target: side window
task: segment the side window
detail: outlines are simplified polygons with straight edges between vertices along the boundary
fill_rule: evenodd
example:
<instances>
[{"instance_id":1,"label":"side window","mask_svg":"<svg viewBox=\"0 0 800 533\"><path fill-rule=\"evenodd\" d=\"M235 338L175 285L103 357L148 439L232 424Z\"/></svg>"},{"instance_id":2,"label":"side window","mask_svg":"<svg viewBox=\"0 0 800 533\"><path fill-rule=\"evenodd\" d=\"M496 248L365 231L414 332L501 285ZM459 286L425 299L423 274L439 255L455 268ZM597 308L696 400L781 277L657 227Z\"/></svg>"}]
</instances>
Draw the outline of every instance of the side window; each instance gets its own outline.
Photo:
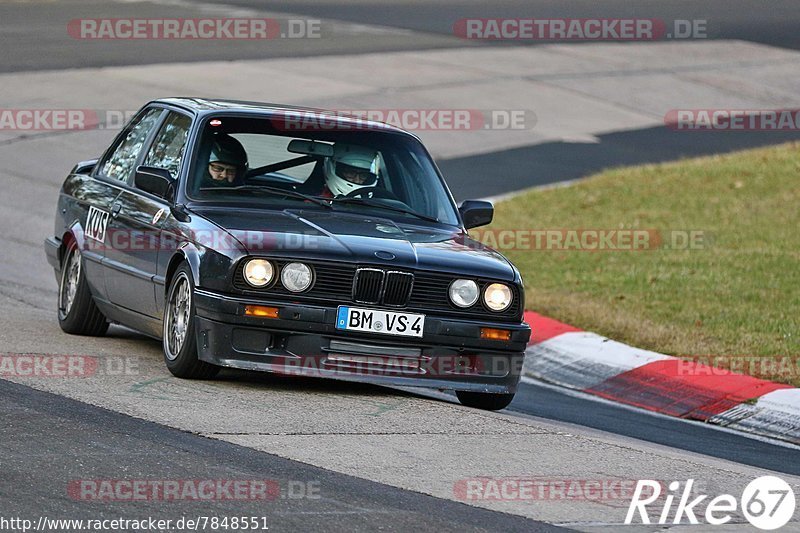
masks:
<instances>
[{"instance_id":1,"label":"side window","mask_svg":"<svg viewBox=\"0 0 800 533\"><path fill-rule=\"evenodd\" d=\"M153 108L149 110L128 128L128 133L105 162L102 167L100 173L109 178L123 182L128 182L133 172L136 160L146 141L150 132L153 128L162 113L162 109Z\"/></svg>"},{"instance_id":2,"label":"side window","mask_svg":"<svg viewBox=\"0 0 800 533\"><path fill-rule=\"evenodd\" d=\"M173 177L177 177L179 172L185 150L191 119L184 115L171 111L155 139L143 164L145 165L169 170Z\"/></svg>"}]
</instances>

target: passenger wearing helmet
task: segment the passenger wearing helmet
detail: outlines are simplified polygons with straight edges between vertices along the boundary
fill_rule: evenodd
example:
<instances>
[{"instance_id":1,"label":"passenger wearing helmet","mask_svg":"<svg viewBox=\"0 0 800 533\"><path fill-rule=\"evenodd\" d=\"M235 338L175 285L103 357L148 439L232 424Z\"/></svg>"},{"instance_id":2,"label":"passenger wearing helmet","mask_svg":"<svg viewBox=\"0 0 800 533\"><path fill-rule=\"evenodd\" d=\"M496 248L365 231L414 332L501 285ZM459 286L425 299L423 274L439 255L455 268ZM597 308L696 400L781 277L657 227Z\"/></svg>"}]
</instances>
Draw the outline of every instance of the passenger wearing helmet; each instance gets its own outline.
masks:
<instances>
[{"instance_id":1,"label":"passenger wearing helmet","mask_svg":"<svg viewBox=\"0 0 800 533\"><path fill-rule=\"evenodd\" d=\"M334 155L326 160L324 165L325 179L325 187L320 195L324 197L331 197L344 196L357 189L376 186L378 180L376 165L377 152L362 146L337 144L334 147Z\"/></svg>"},{"instance_id":2,"label":"passenger wearing helmet","mask_svg":"<svg viewBox=\"0 0 800 533\"><path fill-rule=\"evenodd\" d=\"M238 185L244 177L248 164L246 151L238 140L224 133L215 134L207 168L203 180L203 186L233 186Z\"/></svg>"}]
</instances>

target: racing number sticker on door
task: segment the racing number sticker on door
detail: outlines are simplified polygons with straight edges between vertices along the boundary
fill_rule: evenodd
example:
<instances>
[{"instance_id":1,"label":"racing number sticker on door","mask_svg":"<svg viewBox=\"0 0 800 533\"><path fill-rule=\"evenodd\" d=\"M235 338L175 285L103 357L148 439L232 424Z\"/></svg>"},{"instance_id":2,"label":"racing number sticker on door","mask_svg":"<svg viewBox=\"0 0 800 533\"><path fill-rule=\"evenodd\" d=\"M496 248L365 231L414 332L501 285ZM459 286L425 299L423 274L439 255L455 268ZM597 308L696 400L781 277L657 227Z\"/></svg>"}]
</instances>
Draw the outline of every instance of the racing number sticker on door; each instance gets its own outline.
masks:
<instances>
[{"instance_id":1,"label":"racing number sticker on door","mask_svg":"<svg viewBox=\"0 0 800 533\"><path fill-rule=\"evenodd\" d=\"M87 238L103 243L105 239L106 229L110 214L94 207L90 207L86 223L85 234Z\"/></svg>"}]
</instances>

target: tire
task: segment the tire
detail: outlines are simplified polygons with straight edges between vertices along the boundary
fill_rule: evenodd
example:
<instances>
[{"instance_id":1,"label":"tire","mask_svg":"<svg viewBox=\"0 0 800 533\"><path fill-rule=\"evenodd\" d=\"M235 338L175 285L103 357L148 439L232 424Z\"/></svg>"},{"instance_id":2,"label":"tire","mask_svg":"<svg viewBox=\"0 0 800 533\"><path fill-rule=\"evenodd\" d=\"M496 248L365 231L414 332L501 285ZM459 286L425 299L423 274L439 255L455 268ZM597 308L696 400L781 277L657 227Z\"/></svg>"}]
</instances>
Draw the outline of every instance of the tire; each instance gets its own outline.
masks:
<instances>
[{"instance_id":1,"label":"tire","mask_svg":"<svg viewBox=\"0 0 800 533\"><path fill-rule=\"evenodd\" d=\"M461 404L470 407L484 410L495 411L503 409L509 405L514 398L514 394L504 394L482 393L463 391L456 391L456 394Z\"/></svg>"},{"instance_id":2,"label":"tire","mask_svg":"<svg viewBox=\"0 0 800 533\"><path fill-rule=\"evenodd\" d=\"M82 255L76 244L73 242L68 245L65 258L62 264L58 295L58 319L61 329L68 334L91 336L101 336L105 334L108 328L109 324L106 318L98 308L89 289L82 263Z\"/></svg>"},{"instance_id":3,"label":"tire","mask_svg":"<svg viewBox=\"0 0 800 533\"><path fill-rule=\"evenodd\" d=\"M197 350L195 327L194 287L191 273L185 262L177 269L170 282L165 305L163 325L163 350L165 362L168 369L174 376L186 379L211 379L219 372L220 367L199 360Z\"/></svg>"}]
</instances>

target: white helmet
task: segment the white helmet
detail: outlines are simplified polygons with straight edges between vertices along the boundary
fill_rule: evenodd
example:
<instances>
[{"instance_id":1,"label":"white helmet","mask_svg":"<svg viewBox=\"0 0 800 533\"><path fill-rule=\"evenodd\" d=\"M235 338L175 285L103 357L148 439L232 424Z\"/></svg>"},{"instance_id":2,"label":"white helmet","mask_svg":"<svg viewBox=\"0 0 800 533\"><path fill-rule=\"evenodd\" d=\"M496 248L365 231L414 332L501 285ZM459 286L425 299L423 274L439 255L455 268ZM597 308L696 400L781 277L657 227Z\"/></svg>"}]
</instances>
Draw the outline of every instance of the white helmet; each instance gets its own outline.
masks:
<instances>
[{"instance_id":1,"label":"white helmet","mask_svg":"<svg viewBox=\"0 0 800 533\"><path fill-rule=\"evenodd\" d=\"M336 143L334 147L334 155L326 160L324 165L326 184L331 193L335 196L345 195L355 190L365 187L374 187L377 183L377 153L373 150L361 146Z\"/></svg>"}]
</instances>

